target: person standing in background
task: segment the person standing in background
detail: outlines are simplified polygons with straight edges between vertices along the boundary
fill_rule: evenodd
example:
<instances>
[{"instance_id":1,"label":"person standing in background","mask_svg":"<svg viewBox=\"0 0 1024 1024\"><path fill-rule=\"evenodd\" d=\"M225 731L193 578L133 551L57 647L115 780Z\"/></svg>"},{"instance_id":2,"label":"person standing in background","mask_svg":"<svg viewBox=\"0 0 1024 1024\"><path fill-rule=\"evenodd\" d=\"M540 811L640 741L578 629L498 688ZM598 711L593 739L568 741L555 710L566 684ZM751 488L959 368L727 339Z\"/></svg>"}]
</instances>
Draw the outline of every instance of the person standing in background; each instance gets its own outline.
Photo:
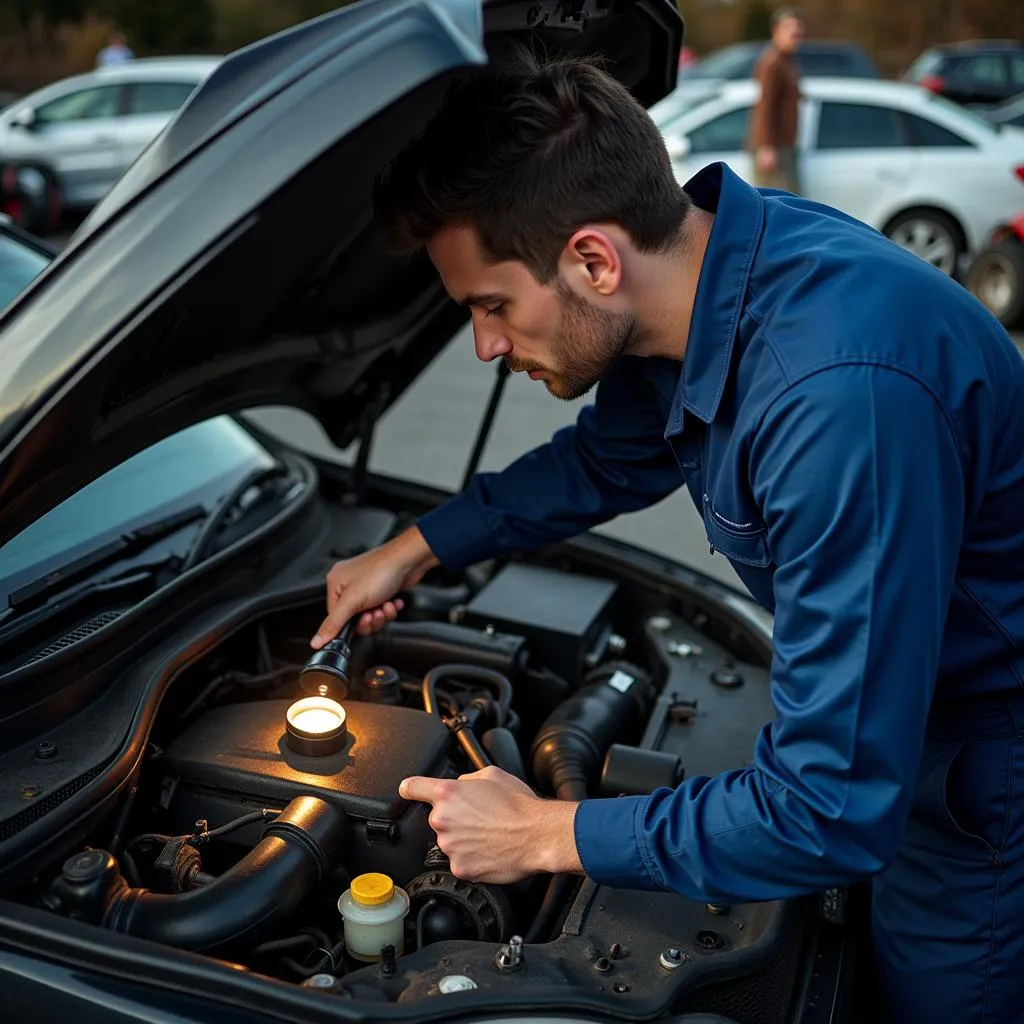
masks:
<instances>
[{"instance_id":1,"label":"person standing in background","mask_svg":"<svg viewBox=\"0 0 1024 1024\"><path fill-rule=\"evenodd\" d=\"M781 7L774 12L772 18L772 41L762 54L755 68L754 75L761 85L760 99L753 110L749 144L754 164L756 186L782 189L796 194L800 193L796 148L800 91L795 54L804 36L804 24L799 11L792 7Z\"/></svg>"},{"instance_id":2,"label":"person standing in background","mask_svg":"<svg viewBox=\"0 0 1024 1024\"><path fill-rule=\"evenodd\" d=\"M123 63L134 59L134 53L127 44L126 36L121 31L113 31L110 36L107 45L97 53L96 66L100 67Z\"/></svg>"}]
</instances>

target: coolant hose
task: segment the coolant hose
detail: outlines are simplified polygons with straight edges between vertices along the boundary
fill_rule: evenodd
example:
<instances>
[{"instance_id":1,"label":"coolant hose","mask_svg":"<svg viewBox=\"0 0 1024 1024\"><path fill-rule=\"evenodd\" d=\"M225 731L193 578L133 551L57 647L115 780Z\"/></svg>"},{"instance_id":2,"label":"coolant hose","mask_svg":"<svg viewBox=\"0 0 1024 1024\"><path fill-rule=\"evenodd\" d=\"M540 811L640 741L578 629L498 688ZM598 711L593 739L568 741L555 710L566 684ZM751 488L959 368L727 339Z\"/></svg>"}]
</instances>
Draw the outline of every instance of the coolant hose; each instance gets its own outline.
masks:
<instances>
[{"instance_id":1,"label":"coolant hose","mask_svg":"<svg viewBox=\"0 0 1024 1024\"><path fill-rule=\"evenodd\" d=\"M323 881L339 847L347 837L348 823L344 813L317 797L305 796L294 798L264 831L262 839L242 860L207 885L183 894L165 895L128 887L114 888L102 922L109 929L183 949L206 952L254 945L276 925L294 911L313 886Z\"/></svg>"}]
</instances>

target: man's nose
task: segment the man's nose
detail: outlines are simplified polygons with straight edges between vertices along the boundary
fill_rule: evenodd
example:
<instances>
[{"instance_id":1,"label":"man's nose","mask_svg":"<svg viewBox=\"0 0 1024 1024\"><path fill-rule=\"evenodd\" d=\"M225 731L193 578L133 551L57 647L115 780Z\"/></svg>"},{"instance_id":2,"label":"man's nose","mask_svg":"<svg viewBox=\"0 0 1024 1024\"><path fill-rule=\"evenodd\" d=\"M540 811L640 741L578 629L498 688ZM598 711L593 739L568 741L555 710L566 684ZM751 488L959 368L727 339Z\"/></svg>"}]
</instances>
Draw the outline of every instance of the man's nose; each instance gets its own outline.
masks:
<instances>
[{"instance_id":1,"label":"man's nose","mask_svg":"<svg viewBox=\"0 0 1024 1024\"><path fill-rule=\"evenodd\" d=\"M489 329L479 324L474 326L474 337L476 354L481 361L488 362L511 353L512 349L512 344L503 332L499 330Z\"/></svg>"}]
</instances>

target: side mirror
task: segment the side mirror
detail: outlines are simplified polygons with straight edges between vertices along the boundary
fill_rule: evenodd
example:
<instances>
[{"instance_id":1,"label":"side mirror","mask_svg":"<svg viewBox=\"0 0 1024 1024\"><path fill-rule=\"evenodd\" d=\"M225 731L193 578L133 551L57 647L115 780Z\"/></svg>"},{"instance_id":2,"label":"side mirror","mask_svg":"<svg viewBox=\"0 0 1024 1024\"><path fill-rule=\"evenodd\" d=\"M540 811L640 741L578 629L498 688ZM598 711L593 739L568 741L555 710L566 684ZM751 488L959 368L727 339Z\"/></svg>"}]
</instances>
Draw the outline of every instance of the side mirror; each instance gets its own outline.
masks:
<instances>
[{"instance_id":1,"label":"side mirror","mask_svg":"<svg viewBox=\"0 0 1024 1024\"><path fill-rule=\"evenodd\" d=\"M37 123L35 109L28 107L17 112L10 122L12 126L18 127L28 131L33 130Z\"/></svg>"},{"instance_id":2,"label":"side mirror","mask_svg":"<svg viewBox=\"0 0 1024 1024\"><path fill-rule=\"evenodd\" d=\"M666 147L671 160L676 161L684 160L690 155L691 147L688 137L683 135L666 137Z\"/></svg>"}]
</instances>

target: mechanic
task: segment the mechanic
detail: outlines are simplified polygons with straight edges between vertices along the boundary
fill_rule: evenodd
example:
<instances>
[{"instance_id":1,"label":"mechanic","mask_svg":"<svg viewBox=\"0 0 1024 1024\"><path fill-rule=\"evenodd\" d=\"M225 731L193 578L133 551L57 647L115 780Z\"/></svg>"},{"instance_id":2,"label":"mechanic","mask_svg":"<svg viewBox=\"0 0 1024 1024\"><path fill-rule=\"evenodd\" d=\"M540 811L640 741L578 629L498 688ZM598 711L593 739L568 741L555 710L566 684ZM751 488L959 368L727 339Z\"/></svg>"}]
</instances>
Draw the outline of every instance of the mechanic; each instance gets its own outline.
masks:
<instances>
[{"instance_id":1,"label":"mechanic","mask_svg":"<svg viewBox=\"0 0 1024 1024\"><path fill-rule=\"evenodd\" d=\"M327 616L311 643L317 649L356 614L361 634L380 628L401 610L400 594L438 564L457 570L489 557L542 547L658 501L685 483L700 510L712 550L726 556L757 600L775 614L771 684L777 717L761 731L751 765L642 796L565 802L539 798L524 784L492 767L455 780L407 779L401 794L432 805L430 822L457 876L505 884L537 872L583 872L607 886L672 890L699 901L769 901L872 878L873 940L887 1021L1019 1022L1024 996L1024 531L1024 363L1002 327L971 295L924 261L840 212L777 190L757 190L717 163L679 187L657 128L628 92L590 62L524 58L505 68L477 70L452 90L428 126L381 173L374 202L379 221L397 252L427 251L451 296L469 308L479 359L502 359L568 401L597 388L576 422L499 473L479 473L469 487L380 548L334 565L327 578Z\"/></svg>"}]
</instances>

